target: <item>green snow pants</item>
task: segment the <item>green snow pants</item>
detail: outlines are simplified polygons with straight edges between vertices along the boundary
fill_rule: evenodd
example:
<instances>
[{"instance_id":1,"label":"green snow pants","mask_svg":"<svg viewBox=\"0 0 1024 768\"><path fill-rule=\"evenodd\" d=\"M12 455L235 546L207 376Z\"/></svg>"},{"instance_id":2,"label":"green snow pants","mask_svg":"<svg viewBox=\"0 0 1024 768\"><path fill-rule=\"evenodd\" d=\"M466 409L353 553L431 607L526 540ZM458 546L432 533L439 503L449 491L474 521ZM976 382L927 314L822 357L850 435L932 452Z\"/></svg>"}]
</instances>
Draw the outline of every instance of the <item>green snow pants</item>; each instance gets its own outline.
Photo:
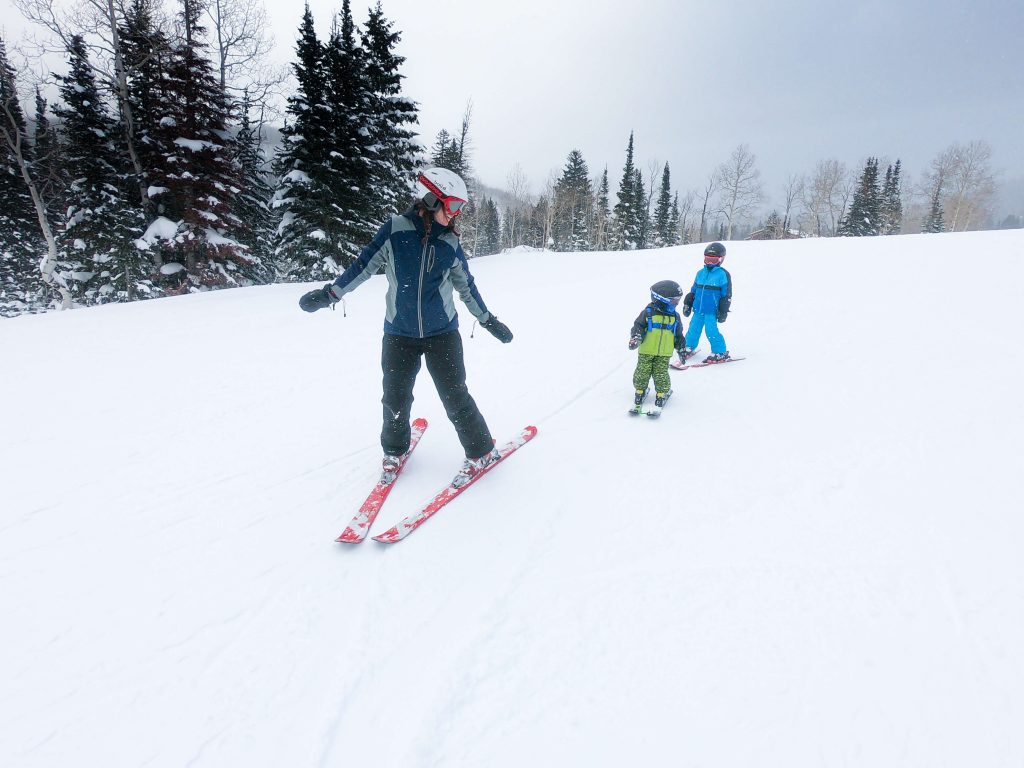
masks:
<instances>
[{"instance_id":1,"label":"green snow pants","mask_svg":"<svg viewBox=\"0 0 1024 768\"><path fill-rule=\"evenodd\" d=\"M644 354L639 354L638 361L633 377L633 383L636 391L645 391L649 381L653 375L655 386L656 394L664 394L670 391L671 381L668 369L671 356L660 356Z\"/></svg>"}]
</instances>

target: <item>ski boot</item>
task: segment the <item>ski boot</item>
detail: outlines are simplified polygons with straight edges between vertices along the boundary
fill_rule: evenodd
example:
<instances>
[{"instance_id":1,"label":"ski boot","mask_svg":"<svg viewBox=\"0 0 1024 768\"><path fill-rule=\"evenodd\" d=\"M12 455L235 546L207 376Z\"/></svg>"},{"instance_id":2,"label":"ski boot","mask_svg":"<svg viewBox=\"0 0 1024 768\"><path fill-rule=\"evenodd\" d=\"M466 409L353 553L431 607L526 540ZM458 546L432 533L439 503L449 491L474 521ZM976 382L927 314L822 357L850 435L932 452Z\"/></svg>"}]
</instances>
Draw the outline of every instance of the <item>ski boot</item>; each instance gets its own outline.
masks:
<instances>
[{"instance_id":1,"label":"ski boot","mask_svg":"<svg viewBox=\"0 0 1024 768\"><path fill-rule=\"evenodd\" d=\"M629 411L629 413L636 414L642 413L642 406L650 390L635 390L634 405Z\"/></svg>"},{"instance_id":2,"label":"ski boot","mask_svg":"<svg viewBox=\"0 0 1024 768\"><path fill-rule=\"evenodd\" d=\"M656 393L656 396L654 406L647 411L647 415L651 418L658 418L661 414L666 402L672 394L672 390L670 390L666 393Z\"/></svg>"},{"instance_id":3,"label":"ski boot","mask_svg":"<svg viewBox=\"0 0 1024 768\"><path fill-rule=\"evenodd\" d=\"M707 357L703 362L707 364L719 363L724 362L730 359L730 355L728 351L720 354L712 354Z\"/></svg>"},{"instance_id":4,"label":"ski boot","mask_svg":"<svg viewBox=\"0 0 1024 768\"><path fill-rule=\"evenodd\" d=\"M395 479L404 457L404 455L391 455L385 454L382 463L382 472L380 480L380 484L385 485L392 483Z\"/></svg>"},{"instance_id":5,"label":"ski boot","mask_svg":"<svg viewBox=\"0 0 1024 768\"><path fill-rule=\"evenodd\" d=\"M460 488L469 482L486 468L501 458L497 448L481 457L474 459L466 459L462 468L453 480L451 484L453 488Z\"/></svg>"},{"instance_id":6,"label":"ski boot","mask_svg":"<svg viewBox=\"0 0 1024 768\"><path fill-rule=\"evenodd\" d=\"M684 363L691 358L697 353L697 348L692 348L687 347L679 352L679 358L681 363Z\"/></svg>"}]
</instances>

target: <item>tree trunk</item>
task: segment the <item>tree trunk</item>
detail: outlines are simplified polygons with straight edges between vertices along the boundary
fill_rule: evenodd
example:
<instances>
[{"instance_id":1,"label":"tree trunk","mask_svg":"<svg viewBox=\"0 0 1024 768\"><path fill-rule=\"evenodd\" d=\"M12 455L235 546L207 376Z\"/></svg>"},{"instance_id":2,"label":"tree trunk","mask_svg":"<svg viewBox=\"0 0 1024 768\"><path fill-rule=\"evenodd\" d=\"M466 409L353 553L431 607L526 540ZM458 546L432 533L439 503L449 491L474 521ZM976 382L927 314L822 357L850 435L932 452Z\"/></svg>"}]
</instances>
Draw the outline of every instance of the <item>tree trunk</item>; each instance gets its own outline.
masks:
<instances>
[{"instance_id":1,"label":"tree trunk","mask_svg":"<svg viewBox=\"0 0 1024 768\"><path fill-rule=\"evenodd\" d=\"M54 274L57 264L57 247L54 235L49 223L46 207L30 172L22 150L22 134L13 115L5 104L3 108L7 124L4 128L4 136L18 164L24 182L30 194L35 208L40 229L47 243L48 253L39 266L43 282L58 291L61 297L61 309L68 309L72 306L70 292L56 280Z\"/></svg>"},{"instance_id":2,"label":"tree trunk","mask_svg":"<svg viewBox=\"0 0 1024 768\"><path fill-rule=\"evenodd\" d=\"M111 44L114 60L114 73L120 112L122 118L126 144L139 189L141 205L145 211L149 209L149 199L144 170L136 148L134 121L130 102L117 18L113 0L106 0L107 19L111 29Z\"/></svg>"}]
</instances>

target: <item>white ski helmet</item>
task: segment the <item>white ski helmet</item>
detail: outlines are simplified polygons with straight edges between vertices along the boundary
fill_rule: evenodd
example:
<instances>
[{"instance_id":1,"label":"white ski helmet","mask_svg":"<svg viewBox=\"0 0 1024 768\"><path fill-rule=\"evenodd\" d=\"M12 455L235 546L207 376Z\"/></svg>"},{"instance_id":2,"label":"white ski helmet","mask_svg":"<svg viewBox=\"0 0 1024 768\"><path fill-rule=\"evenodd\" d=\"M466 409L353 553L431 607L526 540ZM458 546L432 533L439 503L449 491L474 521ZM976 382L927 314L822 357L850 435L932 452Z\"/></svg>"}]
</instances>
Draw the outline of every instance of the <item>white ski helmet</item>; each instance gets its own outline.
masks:
<instances>
[{"instance_id":1,"label":"white ski helmet","mask_svg":"<svg viewBox=\"0 0 1024 768\"><path fill-rule=\"evenodd\" d=\"M438 166L424 171L419 174L417 181L417 186L421 197L429 210L434 210L442 203L448 214L453 217L459 214L464 204L468 202L468 191L464 181L459 175L450 170Z\"/></svg>"}]
</instances>

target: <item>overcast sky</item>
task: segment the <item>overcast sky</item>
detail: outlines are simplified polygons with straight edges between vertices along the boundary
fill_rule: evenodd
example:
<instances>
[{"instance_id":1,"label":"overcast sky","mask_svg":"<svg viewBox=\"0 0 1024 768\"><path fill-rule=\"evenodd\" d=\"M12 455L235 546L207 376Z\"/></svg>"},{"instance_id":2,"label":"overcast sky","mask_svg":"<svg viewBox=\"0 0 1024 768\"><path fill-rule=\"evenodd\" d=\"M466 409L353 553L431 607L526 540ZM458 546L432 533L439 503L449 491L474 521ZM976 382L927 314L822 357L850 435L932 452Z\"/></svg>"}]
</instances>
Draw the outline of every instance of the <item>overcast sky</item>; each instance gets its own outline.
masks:
<instances>
[{"instance_id":1,"label":"overcast sky","mask_svg":"<svg viewBox=\"0 0 1024 768\"><path fill-rule=\"evenodd\" d=\"M810 171L817 160L834 157L859 167L867 155L899 159L914 180L934 155L954 141L988 140L994 148L994 164L1012 178L1024 175L1024 0L803 0L687 2L683 0L635 0L631 12L621 0L450 0L429 5L421 0L383 0L383 10L401 32L406 94L419 102L422 139L429 146L440 128L457 129L467 102L473 100L473 163L483 183L503 187L509 170L519 162L536 192L574 147L582 151L593 173L607 164L614 193L621 173L629 132L634 130L638 162L646 175L649 161L670 162L675 187L698 187L741 141L757 155L767 192L777 201L786 174ZM302 10L302 3L267 0L282 61L290 61ZM341 0L310 0L318 28L326 32ZM352 4L357 23L364 21L370 1Z\"/></svg>"},{"instance_id":2,"label":"overcast sky","mask_svg":"<svg viewBox=\"0 0 1024 768\"><path fill-rule=\"evenodd\" d=\"M670 162L674 186L682 191L700 186L740 142L748 144L757 157L771 205L778 205L786 176L810 172L817 160L834 157L859 170L868 155L902 161L909 181L916 181L933 156L953 142L987 139L994 149L993 164L1007 182L1024 182L1024 0L801 0L688 2L684 0L634 0L631 12L621 0L449 0L432 4L417 0L383 0L384 12L402 34L398 50L404 57L405 93L419 103L421 141L429 148L440 128L457 129L468 101L473 100L473 162L480 180L502 188L513 165L520 163L536 193L550 174L560 170L570 149L581 149L594 175L607 164L613 194L617 189L630 130L635 132L637 162L647 178L650 161ZM292 63L303 0L264 0L272 23L278 63ZM309 0L319 30L325 37L342 0ZM24 26L9 0L0 0L7 12L0 21L8 38L19 35ZM361 25L373 0L356 0L352 11Z\"/></svg>"}]
</instances>

